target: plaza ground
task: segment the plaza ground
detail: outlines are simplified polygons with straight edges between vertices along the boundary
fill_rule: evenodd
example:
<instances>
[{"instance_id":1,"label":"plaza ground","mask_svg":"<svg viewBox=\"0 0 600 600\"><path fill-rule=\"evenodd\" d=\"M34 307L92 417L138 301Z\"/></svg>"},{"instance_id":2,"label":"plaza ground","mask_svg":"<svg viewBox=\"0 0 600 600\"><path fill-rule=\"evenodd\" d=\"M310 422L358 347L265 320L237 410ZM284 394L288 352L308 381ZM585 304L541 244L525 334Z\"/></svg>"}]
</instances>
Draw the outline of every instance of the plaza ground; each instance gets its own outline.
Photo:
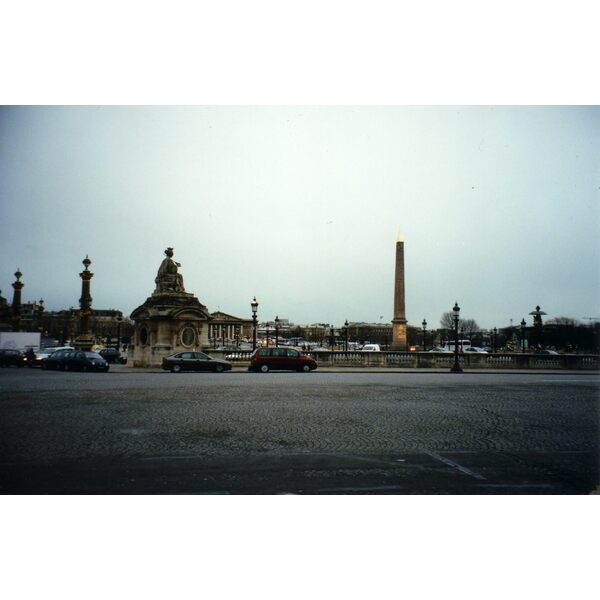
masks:
<instances>
[{"instance_id":1,"label":"plaza ground","mask_svg":"<svg viewBox=\"0 0 600 600\"><path fill-rule=\"evenodd\" d=\"M599 487L600 375L586 372L415 372L395 370L341 369L321 370L311 373L248 373L241 368L225 374L201 373L172 374L158 370L142 371L118 365L109 374L48 372L36 369L0 370L0 493L36 493L349 494L481 494L499 493L588 494Z\"/></svg>"}]
</instances>

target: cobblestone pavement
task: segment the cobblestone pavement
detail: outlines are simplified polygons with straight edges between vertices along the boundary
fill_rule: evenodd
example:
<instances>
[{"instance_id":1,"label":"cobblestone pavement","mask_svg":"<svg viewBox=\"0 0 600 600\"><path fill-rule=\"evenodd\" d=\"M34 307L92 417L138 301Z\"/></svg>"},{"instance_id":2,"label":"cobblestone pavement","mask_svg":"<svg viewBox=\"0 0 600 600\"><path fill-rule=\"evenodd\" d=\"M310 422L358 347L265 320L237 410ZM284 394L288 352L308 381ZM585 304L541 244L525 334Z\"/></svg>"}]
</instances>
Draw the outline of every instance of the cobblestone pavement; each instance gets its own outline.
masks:
<instances>
[{"instance_id":1,"label":"cobblestone pavement","mask_svg":"<svg viewBox=\"0 0 600 600\"><path fill-rule=\"evenodd\" d=\"M4 369L0 370L0 491L4 493L525 493L589 493L599 486L600 376L588 373L456 374L414 373L224 373L138 373L123 369L104 374L70 373Z\"/></svg>"}]
</instances>

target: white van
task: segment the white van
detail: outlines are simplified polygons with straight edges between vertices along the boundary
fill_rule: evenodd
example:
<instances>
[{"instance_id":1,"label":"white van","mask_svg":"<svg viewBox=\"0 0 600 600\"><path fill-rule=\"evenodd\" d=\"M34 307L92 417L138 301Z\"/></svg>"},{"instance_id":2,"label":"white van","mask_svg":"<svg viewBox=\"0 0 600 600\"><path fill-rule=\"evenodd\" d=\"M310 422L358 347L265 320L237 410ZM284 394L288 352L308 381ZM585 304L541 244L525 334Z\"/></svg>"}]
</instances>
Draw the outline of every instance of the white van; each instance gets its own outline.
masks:
<instances>
[{"instance_id":1,"label":"white van","mask_svg":"<svg viewBox=\"0 0 600 600\"><path fill-rule=\"evenodd\" d=\"M362 351L367 352L380 352L381 350L379 344L365 344L362 349Z\"/></svg>"}]
</instances>

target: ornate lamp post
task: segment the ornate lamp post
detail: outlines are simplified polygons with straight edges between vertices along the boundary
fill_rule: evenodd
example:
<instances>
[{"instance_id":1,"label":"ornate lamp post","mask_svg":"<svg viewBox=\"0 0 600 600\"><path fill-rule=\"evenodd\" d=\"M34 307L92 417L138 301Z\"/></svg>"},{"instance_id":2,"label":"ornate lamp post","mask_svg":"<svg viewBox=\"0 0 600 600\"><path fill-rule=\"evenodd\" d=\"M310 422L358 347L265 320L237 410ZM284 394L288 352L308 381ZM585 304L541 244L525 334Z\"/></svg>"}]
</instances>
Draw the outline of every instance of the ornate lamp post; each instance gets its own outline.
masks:
<instances>
[{"instance_id":1,"label":"ornate lamp post","mask_svg":"<svg viewBox=\"0 0 600 600\"><path fill-rule=\"evenodd\" d=\"M279 329L279 319L277 315L275 318L275 325L276 347L278 347Z\"/></svg>"},{"instance_id":2,"label":"ornate lamp post","mask_svg":"<svg viewBox=\"0 0 600 600\"><path fill-rule=\"evenodd\" d=\"M521 332L521 347L522 353L525 353L525 333L526 323L524 319L525 318L523 318L520 324Z\"/></svg>"},{"instance_id":3,"label":"ornate lamp post","mask_svg":"<svg viewBox=\"0 0 600 600\"><path fill-rule=\"evenodd\" d=\"M349 324L347 319L346 319L344 324L345 344L345 350L347 353L349 343L348 339L349 335Z\"/></svg>"},{"instance_id":4,"label":"ornate lamp post","mask_svg":"<svg viewBox=\"0 0 600 600\"><path fill-rule=\"evenodd\" d=\"M257 311L259 303L257 301L255 296L251 303L252 314L253 326L253 350L257 349L256 348L257 340Z\"/></svg>"},{"instance_id":5,"label":"ornate lamp post","mask_svg":"<svg viewBox=\"0 0 600 600\"><path fill-rule=\"evenodd\" d=\"M269 325L268 320L265 325L266 331L266 345L268 348L269 344Z\"/></svg>"},{"instance_id":6,"label":"ornate lamp post","mask_svg":"<svg viewBox=\"0 0 600 600\"><path fill-rule=\"evenodd\" d=\"M493 330L492 345L492 349L493 353L496 353L497 341L497 329L495 326Z\"/></svg>"},{"instance_id":7,"label":"ornate lamp post","mask_svg":"<svg viewBox=\"0 0 600 600\"><path fill-rule=\"evenodd\" d=\"M452 368L451 367L451 372L462 372L459 361L459 349L458 344L459 338L458 334L459 330L459 317L460 309L456 301L453 308L454 330L455 345L454 346L454 364Z\"/></svg>"},{"instance_id":8,"label":"ornate lamp post","mask_svg":"<svg viewBox=\"0 0 600 600\"><path fill-rule=\"evenodd\" d=\"M423 333L423 350L425 351L427 350L426 345L426 331L427 323L426 319L423 319L422 323Z\"/></svg>"},{"instance_id":9,"label":"ornate lamp post","mask_svg":"<svg viewBox=\"0 0 600 600\"><path fill-rule=\"evenodd\" d=\"M330 349L333 350L334 350L335 343L334 330L333 326L331 326L330 329Z\"/></svg>"},{"instance_id":10,"label":"ornate lamp post","mask_svg":"<svg viewBox=\"0 0 600 600\"><path fill-rule=\"evenodd\" d=\"M86 254L86 258L81 262L85 267L83 271L79 274L82 280L82 294L79 301L80 305L80 335L75 345L78 349L87 350L91 349L93 343L93 339L89 332L89 318L91 314L91 310L92 298L90 294L91 279L94 275L89 269L91 261Z\"/></svg>"}]
</instances>

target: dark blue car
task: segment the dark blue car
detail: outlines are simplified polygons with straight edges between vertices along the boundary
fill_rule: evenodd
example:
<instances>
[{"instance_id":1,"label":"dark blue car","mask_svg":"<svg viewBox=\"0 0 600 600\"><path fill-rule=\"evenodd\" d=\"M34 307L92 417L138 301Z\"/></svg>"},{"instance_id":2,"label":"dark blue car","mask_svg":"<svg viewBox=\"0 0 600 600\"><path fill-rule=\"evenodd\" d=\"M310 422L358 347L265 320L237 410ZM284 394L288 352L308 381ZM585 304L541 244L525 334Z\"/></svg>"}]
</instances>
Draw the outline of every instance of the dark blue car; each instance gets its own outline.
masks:
<instances>
[{"instance_id":1,"label":"dark blue car","mask_svg":"<svg viewBox=\"0 0 600 600\"><path fill-rule=\"evenodd\" d=\"M64 357L64 371L94 371L109 372L109 364L99 353L88 351L71 351Z\"/></svg>"}]
</instances>

